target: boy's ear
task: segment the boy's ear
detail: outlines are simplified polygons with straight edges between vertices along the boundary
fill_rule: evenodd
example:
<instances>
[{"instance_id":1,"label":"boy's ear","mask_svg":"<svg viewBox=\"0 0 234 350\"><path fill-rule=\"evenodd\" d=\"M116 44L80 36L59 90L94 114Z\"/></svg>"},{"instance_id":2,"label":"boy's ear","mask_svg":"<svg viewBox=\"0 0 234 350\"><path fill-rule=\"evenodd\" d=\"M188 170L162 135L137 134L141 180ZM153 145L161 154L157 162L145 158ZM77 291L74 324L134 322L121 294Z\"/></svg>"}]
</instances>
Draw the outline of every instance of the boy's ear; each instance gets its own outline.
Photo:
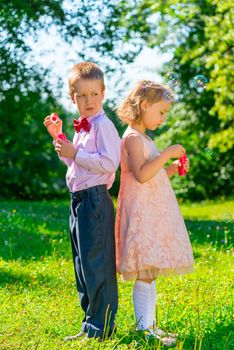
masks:
<instances>
[{"instance_id":1,"label":"boy's ear","mask_svg":"<svg viewBox=\"0 0 234 350\"><path fill-rule=\"evenodd\" d=\"M148 100L143 100L140 105L142 111L144 112L148 109L148 105L149 105L147 101Z\"/></svg>"}]
</instances>

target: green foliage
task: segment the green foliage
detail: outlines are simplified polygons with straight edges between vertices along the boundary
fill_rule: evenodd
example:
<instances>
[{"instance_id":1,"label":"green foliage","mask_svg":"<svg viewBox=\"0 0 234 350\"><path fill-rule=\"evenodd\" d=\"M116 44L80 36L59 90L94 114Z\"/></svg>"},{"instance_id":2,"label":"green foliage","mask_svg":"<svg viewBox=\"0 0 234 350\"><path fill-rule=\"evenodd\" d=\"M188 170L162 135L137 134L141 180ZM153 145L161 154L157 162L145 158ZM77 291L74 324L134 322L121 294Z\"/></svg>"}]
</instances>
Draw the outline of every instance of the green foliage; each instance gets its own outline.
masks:
<instances>
[{"instance_id":1,"label":"green foliage","mask_svg":"<svg viewBox=\"0 0 234 350\"><path fill-rule=\"evenodd\" d=\"M75 334L79 331L83 316L77 297L68 226L68 216L69 202L56 201L40 202L1 202L0 216L0 348L6 350L31 350L84 349L165 349L158 341L149 341L144 338L144 333L136 333L132 300L132 282L124 282L119 278L119 308L116 320L117 332L112 339L101 342L93 340L86 344L78 342L64 343L63 338L70 334ZM233 302L232 254L233 242L233 220L234 202L231 200L215 202L211 201L200 204L188 204L181 207L191 239L195 258L195 272L184 276L160 277L157 281L157 303L156 314L158 327L179 333L176 349L181 350L231 350L233 346L233 328L232 324Z\"/></svg>"},{"instance_id":2,"label":"green foliage","mask_svg":"<svg viewBox=\"0 0 234 350\"><path fill-rule=\"evenodd\" d=\"M80 6L74 10L64 10L63 2L53 1L35 1L21 2L17 0L3 1L0 5L0 26L1 32L0 55L0 79L1 83L0 98L0 134L1 142L0 151L1 185L0 196L14 198L34 198L63 196L66 191L65 186L65 168L59 160L53 148L51 139L42 124L45 116L56 110L63 117L69 114L58 104L59 93L55 97L52 91L50 79L52 79L49 69L45 70L33 61L33 55L27 41L29 37L36 41L41 29L48 31L51 26L55 26L62 36L67 42L71 42L77 35L81 36L80 40L85 40L89 34L83 29L89 26L88 10L91 4L86 4L87 8ZM59 87L59 81L57 77L53 77L53 79ZM67 124L65 117L65 129Z\"/></svg>"},{"instance_id":3,"label":"green foliage","mask_svg":"<svg viewBox=\"0 0 234 350\"><path fill-rule=\"evenodd\" d=\"M53 111L64 112L56 100L49 86L47 76L50 72L31 62L32 55L30 48L25 41L30 34L36 41L39 29L49 27L52 22L62 27L64 23L64 12L57 1L44 2L40 1L21 2L13 0L11 1L1 1L0 8L0 24L2 39L0 46L0 63L1 67L0 74L1 85L0 98L0 116L1 120L0 131L1 142L0 153L1 181L1 196L13 198L34 198L44 196L59 195L58 190L60 183L64 183L62 175L63 169L57 160L57 156L50 151L51 143L45 129L42 124L44 117Z\"/></svg>"},{"instance_id":4,"label":"green foliage","mask_svg":"<svg viewBox=\"0 0 234 350\"><path fill-rule=\"evenodd\" d=\"M59 1L33 1L3 0L0 4L0 28L1 32L0 53L0 78L1 82L0 99L0 135L2 142L0 147L1 189L0 196L28 198L37 198L63 195L65 191L64 173L66 169L59 162L48 137L42 125L43 118L54 110L70 121L68 114L59 104L59 92L55 97L51 89L51 72L33 63L33 55L28 43L29 38L36 42L41 29L48 32L53 26L69 44L78 39L85 49L80 50L79 57L93 60L92 55L97 52L101 55L98 63L110 74L117 68L124 71L124 62L132 62L145 44L152 48L157 47L166 52L170 49L173 53L173 58L169 65L164 67L164 73L172 70L179 75L180 83L178 90L180 101L174 108L168 122L170 128L165 135L160 135L157 141L160 146L180 142L186 147L191 159L191 171L185 186L184 179L175 178L173 182L177 192L184 198L201 198L230 193L233 187L233 170L232 153L234 138L232 109L233 93L233 69L232 65L233 49L232 23L234 11L231 0L220 1L216 0L181 0L157 1L149 0L127 1L118 0L111 2L106 0ZM189 84L192 78L201 73L209 79L206 91L199 93ZM119 172L111 194L117 194L119 183ZM52 77L57 80L58 92L60 81L56 77ZM65 121L65 130L69 126ZM121 133L122 129L117 125Z\"/></svg>"},{"instance_id":5,"label":"green foliage","mask_svg":"<svg viewBox=\"0 0 234 350\"><path fill-rule=\"evenodd\" d=\"M42 123L45 116L51 111L56 110L60 115L64 116L64 111L51 96L41 101L41 91L28 91L26 96L20 95L16 101L14 92L8 92L6 98L1 105L3 106L1 127L3 138L3 142L1 143L0 154L1 180L2 184L1 189L1 196L13 198L39 198L43 197L48 198L52 196L55 197L64 195L65 189L65 180L64 182L65 167L61 164L53 147L51 138Z\"/></svg>"},{"instance_id":6,"label":"green foliage","mask_svg":"<svg viewBox=\"0 0 234 350\"><path fill-rule=\"evenodd\" d=\"M165 135L155 132L160 137L155 139L161 148L174 143L183 143L191 160L191 171L186 179L174 178L173 183L177 192L184 198L198 199L222 194L226 195L232 191L234 170L233 159L234 132L233 125L233 99L234 95L233 86L233 42L232 27L234 11L232 0L219 1L215 0L200 1L174 0L164 1L140 0L126 2L118 1L112 15L106 22L109 27L115 26L118 30L122 29L122 40L138 45L142 45L141 39L151 48L158 47L164 52L172 52L173 56L171 62L163 66L163 73L167 82L166 72L172 71L179 76L179 84L175 89L178 99L168 119L169 130L164 127ZM199 74L204 75L209 81L205 90L200 93L192 84L192 79ZM144 17L144 27L142 23L142 17Z\"/></svg>"},{"instance_id":7,"label":"green foliage","mask_svg":"<svg viewBox=\"0 0 234 350\"><path fill-rule=\"evenodd\" d=\"M3 0L0 4L0 28L1 32L0 53L0 79L1 83L0 98L0 136L2 141L0 149L1 185L0 197L21 198L31 199L64 196L66 192L65 177L66 167L59 161L53 148L51 140L42 124L45 116L55 111L61 115L64 121L64 127L70 139L72 137L71 122L68 128L68 124L72 119L58 102L60 97L59 90L61 82L58 77L52 76L49 68L45 69L35 62L29 43L31 41L37 42L40 31L49 32L50 28L54 28L68 44L78 40L86 49L78 51L78 57L85 60L93 60L92 54L97 51L102 55L110 55L114 61L117 55L109 38L102 34L103 25L101 21L103 12L110 17L112 8L107 1L78 1L70 0L69 2L52 0L48 1L33 1ZM125 47L118 56L118 62L127 60L131 61L134 56ZM58 86L56 97L52 89L52 80ZM117 193L119 185L116 185L113 193ZM106 69L106 64L102 62L102 67ZM109 72L114 68L109 67Z\"/></svg>"},{"instance_id":8,"label":"green foliage","mask_svg":"<svg viewBox=\"0 0 234 350\"><path fill-rule=\"evenodd\" d=\"M218 147L223 154L234 146L234 133L233 110L234 91L233 86L234 74L233 69L234 41L232 33L234 18L234 11L233 2L229 0L223 1L214 0L214 4L216 8L215 15L207 19L207 24L205 30L206 38L208 38L204 46L208 53L206 66L210 71L211 80L208 88L214 92L214 98L215 102L210 112L212 116L218 115L218 117L221 122L221 130L211 135L209 142L210 147L214 148Z\"/></svg>"},{"instance_id":9,"label":"green foliage","mask_svg":"<svg viewBox=\"0 0 234 350\"><path fill-rule=\"evenodd\" d=\"M191 160L191 172L188 178L188 182L185 186L188 192L186 197L193 198L202 198L220 195L226 195L232 191L233 185L232 181L234 170L232 154L234 142L233 135L233 118L230 112L232 107L233 95L233 88L230 77L233 73L230 63L233 52L231 37L228 30L233 12L233 8L230 2L226 2L226 6L222 7L222 2L212 1L196 2L191 6L190 19L186 19L188 9L181 8L178 2L174 2L175 9L181 14L176 26L183 23L186 28L185 34L181 36L178 46L174 52L174 58L167 69L171 68L179 75L180 81L179 92L182 102L175 108L169 125L172 129L170 141L175 142L181 142L186 148ZM198 74L202 74L209 78L209 82L205 91L200 94L196 89L192 88L191 81ZM226 49L224 54L221 43L224 39ZM223 33L219 32L221 26ZM175 187L179 189L174 181Z\"/></svg>"}]
</instances>

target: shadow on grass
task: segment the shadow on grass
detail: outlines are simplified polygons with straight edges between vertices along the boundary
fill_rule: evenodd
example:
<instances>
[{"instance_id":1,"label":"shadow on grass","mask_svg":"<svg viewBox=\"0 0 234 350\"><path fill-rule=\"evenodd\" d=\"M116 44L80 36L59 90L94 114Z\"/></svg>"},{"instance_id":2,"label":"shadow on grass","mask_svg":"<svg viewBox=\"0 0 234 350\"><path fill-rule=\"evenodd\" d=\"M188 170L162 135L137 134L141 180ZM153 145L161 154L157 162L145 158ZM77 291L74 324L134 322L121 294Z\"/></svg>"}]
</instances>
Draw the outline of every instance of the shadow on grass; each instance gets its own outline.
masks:
<instances>
[{"instance_id":1,"label":"shadow on grass","mask_svg":"<svg viewBox=\"0 0 234 350\"><path fill-rule=\"evenodd\" d=\"M22 231L17 233L5 232L2 233L0 239L0 256L5 260L15 260L19 259L24 260L39 260L43 257L52 256L53 254L57 258L62 257L71 258L70 249L70 243L68 233L67 235L61 234L41 234L33 232L26 228Z\"/></svg>"},{"instance_id":2,"label":"shadow on grass","mask_svg":"<svg viewBox=\"0 0 234 350\"><path fill-rule=\"evenodd\" d=\"M39 202L5 202L5 203L0 211L0 229L1 233L0 238L0 256L5 260L15 260L19 259L24 260L28 260L32 259L37 260L42 257L56 255L56 257L64 256L71 257L70 250L70 243L68 223L68 204L63 202L58 204L53 202L49 203Z\"/></svg>"},{"instance_id":3,"label":"shadow on grass","mask_svg":"<svg viewBox=\"0 0 234 350\"><path fill-rule=\"evenodd\" d=\"M232 324L225 326L220 325L219 323L215 323L215 320L214 323L214 331L210 332L199 338L195 338L194 336L187 335L187 336L184 341L183 350L187 350L194 349L194 345L197 344L196 349L209 350L230 350L234 348L234 344L233 335L234 329Z\"/></svg>"},{"instance_id":4,"label":"shadow on grass","mask_svg":"<svg viewBox=\"0 0 234 350\"><path fill-rule=\"evenodd\" d=\"M62 202L57 203L53 202L46 203L42 202L11 202L6 202L0 212L0 256L4 260L19 260L23 261L34 260L38 261L46 257L53 257L55 261L61 258L72 260L68 224L68 203ZM192 244L207 245L215 246L216 250L228 251L233 244L233 222L229 221L199 220L186 220L186 225L189 232ZM11 272L2 270L0 278L1 283L21 283L23 280L30 284L31 279L24 275L11 275ZM200 254L196 249L194 258L198 259Z\"/></svg>"},{"instance_id":5,"label":"shadow on grass","mask_svg":"<svg viewBox=\"0 0 234 350\"><path fill-rule=\"evenodd\" d=\"M36 274L36 277L32 274L24 274L26 273L20 274L19 272L15 273L11 272L13 271L6 270L3 268L1 268L0 273L0 285L9 286L13 286L17 285L17 289L24 289L29 287L32 288L40 288L43 286L48 286L53 283L53 288L57 282L58 284L58 279L47 275L41 274Z\"/></svg>"},{"instance_id":6,"label":"shadow on grass","mask_svg":"<svg viewBox=\"0 0 234 350\"><path fill-rule=\"evenodd\" d=\"M46 211L40 212L37 217L33 217L37 210L36 206L34 211L30 213L22 213L18 212L17 216L13 217L13 215L8 213L1 224L0 247L0 256L5 260L29 260L31 259L38 260L42 257L55 255L56 258L63 257L71 259L71 251L67 215L61 214L61 207L59 213L53 213ZM194 243L202 245L207 244L215 246L217 249L228 250L233 244L233 223L229 222L197 220L186 220L186 224L192 244ZM195 258L200 257L195 255ZM3 217L1 212L1 218Z\"/></svg>"},{"instance_id":7,"label":"shadow on grass","mask_svg":"<svg viewBox=\"0 0 234 350\"><path fill-rule=\"evenodd\" d=\"M232 350L234 345L234 341L233 337L234 329L232 324L225 326L219 324L214 322L213 331L198 337L188 334L187 335L179 334L176 344L177 349L189 350L193 349L210 350ZM160 340L151 338L147 340L143 332L137 332L133 330L129 330L128 334L122 334L118 332L117 333L114 338L116 342L112 349L118 349L122 345L126 345L130 348L139 349L167 349L168 347L164 346Z\"/></svg>"},{"instance_id":8,"label":"shadow on grass","mask_svg":"<svg viewBox=\"0 0 234 350\"><path fill-rule=\"evenodd\" d=\"M195 243L202 245L203 244L209 244L214 246L218 249L228 249L233 246L234 241L233 236L234 222L230 221L226 221L200 220L185 220L186 226L189 233L190 239L192 244Z\"/></svg>"}]
</instances>

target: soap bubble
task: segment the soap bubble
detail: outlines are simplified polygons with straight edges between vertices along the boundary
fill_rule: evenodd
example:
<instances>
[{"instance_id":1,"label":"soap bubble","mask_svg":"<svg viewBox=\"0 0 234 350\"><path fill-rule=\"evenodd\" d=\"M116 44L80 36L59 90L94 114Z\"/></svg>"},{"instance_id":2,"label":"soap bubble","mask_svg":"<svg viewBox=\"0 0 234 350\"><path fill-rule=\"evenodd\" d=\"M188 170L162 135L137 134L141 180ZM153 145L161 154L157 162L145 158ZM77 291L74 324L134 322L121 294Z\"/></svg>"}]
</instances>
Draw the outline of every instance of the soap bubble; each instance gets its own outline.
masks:
<instances>
[{"instance_id":1,"label":"soap bubble","mask_svg":"<svg viewBox=\"0 0 234 350\"><path fill-rule=\"evenodd\" d=\"M167 90L165 90L162 95L162 99L167 102L173 102L174 100L175 99L173 94L171 94L173 93Z\"/></svg>"},{"instance_id":2,"label":"soap bubble","mask_svg":"<svg viewBox=\"0 0 234 350\"><path fill-rule=\"evenodd\" d=\"M197 75L191 80L191 84L190 84L192 88L195 88L198 92L202 92L206 89L208 81L208 79L203 75Z\"/></svg>"},{"instance_id":3,"label":"soap bubble","mask_svg":"<svg viewBox=\"0 0 234 350\"><path fill-rule=\"evenodd\" d=\"M167 72L167 81L168 85L172 86L170 87L176 87L174 86L178 85L179 81L179 77L177 73L173 72L169 72L168 74Z\"/></svg>"},{"instance_id":4,"label":"soap bubble","mask_svg":"<svg viewBox=\"0 0 234 350\"><path fill-rule=\"evenodd\" d=\"M216 154L216 152L208 147L206 147L205 150L206 154L211 157L214 157Z\"/></svg>"}]
</instances>

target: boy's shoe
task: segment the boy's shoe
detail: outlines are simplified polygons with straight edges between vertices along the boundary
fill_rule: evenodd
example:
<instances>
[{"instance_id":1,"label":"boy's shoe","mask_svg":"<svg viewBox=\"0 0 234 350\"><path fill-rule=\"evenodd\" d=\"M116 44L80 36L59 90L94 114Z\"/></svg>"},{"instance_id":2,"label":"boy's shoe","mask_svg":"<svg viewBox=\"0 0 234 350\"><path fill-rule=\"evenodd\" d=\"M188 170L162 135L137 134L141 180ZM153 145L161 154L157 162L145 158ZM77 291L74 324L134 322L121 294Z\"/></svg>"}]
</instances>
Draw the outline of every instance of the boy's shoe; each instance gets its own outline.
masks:
<instances>
[{"instance_id":1,"label":"boy's shoe","mask_svg":"<svg viewBox=\"0 0 234 350\"><path fill-rule=\"evenodd\" d=\"M88 337L86 333L86 336L82 338L81 339L79 342L79 344L83 345L83 346L90 341L93 340L100 342L104 342L106 339L99 337Z\"/></svg>"},{"instance_id":2,"label":"boy's shoe","mask_svg":"<svg viewBox=\"0 0 234 350\"><path fill-rule=\"evenodd\" d=\"M85 344L94 339L95 339L97 338L89 337L88 337L86 333L85 337L81 338L79 342L80 345L82 345L82 348L85 346Z\"/></svg>"},{"instance_id":3,"label":"boy's shoe","mask_svg":"<svg viewBox=\"0 0 234 350\"><path fill-rule=\"evenodd\" d=\"M78 334L75 335L67 336L64 338L64 342L73 341L79 339L82 341L80 342L87 342L92 339L96 339L100 341L101 342L109 338L115 334L116 332L116 327L113 328L113 329L109 331L108 335L103 337L88 337L86 331L85 333L82 329ZM83 340L82 338L83 336Z\"/></svg>"},{"instance_id":4,"label":"boy's shoe","mask_svg":"<svg viewBox=\"0 0 234 350\"><path fill-rule=\"evenodd\" d=\"M66 336L64 339L64 343L65 342L71 341L79 339L84 336L86 336L86 333L84 331L80 331L78 334L70 336Z\"/></svg>"}]
</instances>

